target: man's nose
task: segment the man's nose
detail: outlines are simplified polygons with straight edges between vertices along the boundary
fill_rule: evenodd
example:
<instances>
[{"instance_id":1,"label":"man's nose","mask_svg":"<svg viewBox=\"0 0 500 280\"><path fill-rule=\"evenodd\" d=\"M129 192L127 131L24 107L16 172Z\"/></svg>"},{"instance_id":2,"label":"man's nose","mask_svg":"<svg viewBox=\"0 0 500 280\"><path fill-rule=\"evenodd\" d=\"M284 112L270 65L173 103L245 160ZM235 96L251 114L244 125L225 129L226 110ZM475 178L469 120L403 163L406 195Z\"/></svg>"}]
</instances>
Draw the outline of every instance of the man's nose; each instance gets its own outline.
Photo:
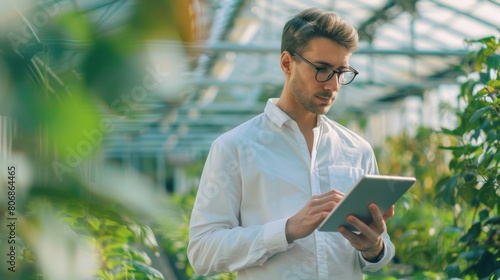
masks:
<instances>
[{"instance_id":1,"label":"man's nose","mask_svg":"<svg viewBox=\"0 0 500 280\"><path fill-rule=\"evenodd\" d=\"M332 78L324 83L324 89L327 90L335 92L339 90L341 86L341 85L339 82L338 75L340 74L336 73L335 73Z\"/></svg>"}]
</instances>

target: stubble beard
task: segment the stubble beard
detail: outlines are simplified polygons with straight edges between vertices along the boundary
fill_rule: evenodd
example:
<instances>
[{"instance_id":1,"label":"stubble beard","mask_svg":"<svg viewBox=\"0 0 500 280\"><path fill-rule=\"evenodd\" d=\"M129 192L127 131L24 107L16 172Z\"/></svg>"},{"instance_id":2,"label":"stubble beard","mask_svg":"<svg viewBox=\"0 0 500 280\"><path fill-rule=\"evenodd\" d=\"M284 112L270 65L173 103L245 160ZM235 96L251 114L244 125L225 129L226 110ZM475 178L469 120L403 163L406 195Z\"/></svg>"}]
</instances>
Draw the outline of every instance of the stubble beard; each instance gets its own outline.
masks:
<instances>
[{"instance_id":1,"label":"stubble beard","mask_svg":"<svg viewBox=\"0 0 500 280\"><path fill-rule=\"evenodd\" d=\"M330 109L333 102L328 105L319 105L315 104L316 95L323 98L331 98L329 93L323 92L316 93L311 95L298 85L299 81L295 78L290 81L290 92L294 99L300 104L308 111L314 114L319 115L323 115L327 113Z\"/></svg>"}]
</instances>

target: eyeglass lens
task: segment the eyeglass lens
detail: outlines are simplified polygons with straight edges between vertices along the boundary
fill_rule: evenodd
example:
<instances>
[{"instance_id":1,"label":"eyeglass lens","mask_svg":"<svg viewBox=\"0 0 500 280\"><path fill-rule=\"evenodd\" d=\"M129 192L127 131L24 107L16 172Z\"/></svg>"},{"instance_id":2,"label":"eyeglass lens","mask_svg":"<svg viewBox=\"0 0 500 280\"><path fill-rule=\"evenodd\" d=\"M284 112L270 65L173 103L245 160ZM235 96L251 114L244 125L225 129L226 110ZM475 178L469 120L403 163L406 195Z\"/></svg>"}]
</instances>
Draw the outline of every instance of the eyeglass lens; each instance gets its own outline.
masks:
<instances>
[{"instance_id":1,"label":"eyeglass lens","mask_svg":"<svg viewBox=\"0 0 500 280\"><path fill-rule=\"evenodd\" d=\"M351 82L354 78L355 77L355 73L350 71L346 72L335 72L331 69L325 68L319 68L317 72L316 78L319 82L323 82L328 80L331 79L334 74L338 74L338 80L340 84L347 84Z\"/></svg>"}]
</instances>

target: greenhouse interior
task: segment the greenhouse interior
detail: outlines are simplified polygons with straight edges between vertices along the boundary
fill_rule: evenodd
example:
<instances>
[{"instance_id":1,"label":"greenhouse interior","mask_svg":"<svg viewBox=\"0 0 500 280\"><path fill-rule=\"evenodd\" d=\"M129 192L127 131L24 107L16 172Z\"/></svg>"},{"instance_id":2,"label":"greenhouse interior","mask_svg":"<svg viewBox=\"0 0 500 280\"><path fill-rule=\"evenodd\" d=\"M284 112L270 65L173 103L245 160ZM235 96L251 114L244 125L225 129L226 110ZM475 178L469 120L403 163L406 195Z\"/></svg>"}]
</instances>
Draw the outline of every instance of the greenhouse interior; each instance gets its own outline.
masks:
<instances>
[{"instance_id":1,"label":"greenhouse interior","mask_svg":"<svg viewBox=\"0 0 500 280\"><path fill-rule=\"evenodd\" d=\"M305 9L313 7L336 13L357 30L359 43L348 63L359 72L353 82L343 86L326 116L360 136L371 145L380 174L415 177L417 183L396 202L394 216L387 220L386 231L394 245L394 257L378 271L363 271L363 279L500 279L500 0L302 0L103 0L6 0L0 2L0 159L1 279L238 279L238 270L228 269L205 275L192 267L188 254L191 216L207 157L215 139L263 113L270 98L280 98L287 80L280 62L283 29L288 20ZM313 273L295 273L293 266L281 279L320 279ZM273 256L259 265L264 269L280 256ZM245 268L241 275L245 279L252 270ZM348 279L329 275L326 279Z\"/></svg>"}]
</instances>

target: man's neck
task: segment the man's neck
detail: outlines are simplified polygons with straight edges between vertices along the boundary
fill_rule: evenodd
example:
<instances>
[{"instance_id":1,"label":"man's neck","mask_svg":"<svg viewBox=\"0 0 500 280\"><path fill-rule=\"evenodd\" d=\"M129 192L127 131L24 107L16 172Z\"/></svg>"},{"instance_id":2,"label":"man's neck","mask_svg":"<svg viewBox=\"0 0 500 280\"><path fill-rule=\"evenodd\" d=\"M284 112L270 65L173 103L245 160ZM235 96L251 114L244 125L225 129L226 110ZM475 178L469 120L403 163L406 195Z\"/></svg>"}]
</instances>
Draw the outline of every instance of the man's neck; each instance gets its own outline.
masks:
<instances>
[{"instance_id":1,"label":"man's neck","mask_svg":"<svg viewBox=\"0 0 500 280\"><path fill-rule=\"evenodd\" d=\"M299 127L301 131L312 131L313 128L316 127L317 121L317 115L308 111L300 105L296 104L291 106L288 102L284 101L280 98L277 103L277 107L283 111L291 118L296 122Z\"/></svg>"},{"instance_id":2,"label":"man's neck","mask_svg":"<svg viewBox=\"0 0 500 280\"><path fill-rule=\"evenodd\" d=\"M299 129L303 135L307 145L310 156L312 153L314 137L313 133L313 129L317 124L317 115L312 113L308 111L299 104L290 105L290 103L280 99L276 105L298 124Z\"/></svg>"}]
</instances>

